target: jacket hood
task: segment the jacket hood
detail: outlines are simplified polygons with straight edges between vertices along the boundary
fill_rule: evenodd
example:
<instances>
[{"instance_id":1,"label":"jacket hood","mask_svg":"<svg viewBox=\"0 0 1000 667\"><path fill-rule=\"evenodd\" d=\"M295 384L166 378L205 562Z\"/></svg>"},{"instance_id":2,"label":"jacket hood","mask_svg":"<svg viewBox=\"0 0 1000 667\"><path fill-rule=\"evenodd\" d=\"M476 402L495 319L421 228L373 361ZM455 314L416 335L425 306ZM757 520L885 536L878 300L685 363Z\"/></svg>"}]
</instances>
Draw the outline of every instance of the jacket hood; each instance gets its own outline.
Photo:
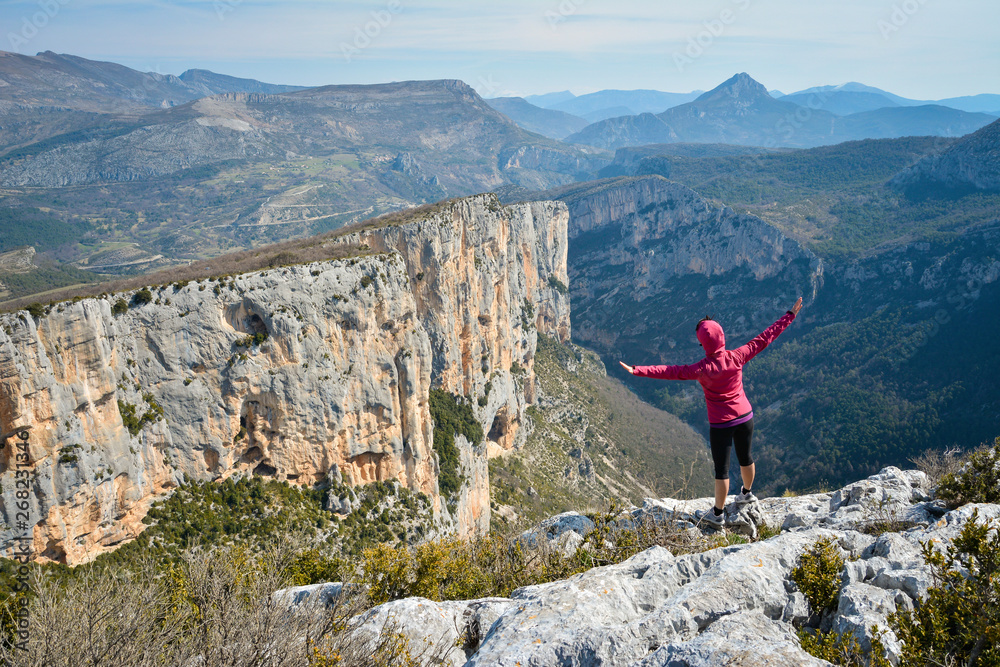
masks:
<instances>
[{"instance_id":1,"label":"jacket hood","mask_svg":"<svg viewBox=\"0 0 1000 667\"><path fill-rule=\"evenodd\" d=\"M708 320L701 323L698 328L696 334L699 341L703 347L707 356L711 356L725 350L725 335L723 329L720 324L713 320Z\"/></svg>"}]
</instances>

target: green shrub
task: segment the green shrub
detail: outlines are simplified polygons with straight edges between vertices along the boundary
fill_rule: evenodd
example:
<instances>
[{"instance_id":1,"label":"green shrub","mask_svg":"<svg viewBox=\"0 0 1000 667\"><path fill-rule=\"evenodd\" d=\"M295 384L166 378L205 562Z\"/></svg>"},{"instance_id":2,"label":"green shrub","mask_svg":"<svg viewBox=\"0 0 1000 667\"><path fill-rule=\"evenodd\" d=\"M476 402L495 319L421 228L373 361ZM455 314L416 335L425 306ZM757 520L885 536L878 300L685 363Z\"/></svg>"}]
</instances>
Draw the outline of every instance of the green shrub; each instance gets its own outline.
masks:
<instances>
[{"instance_id":1,"label":"green shrub","mask_svg":"<svg viewBox=\"0 0 1000 667\"><path fill-rule=\"evenodd\" d=\"M834 538L825 538L818 541L804 553L800 555L799 564L791 573L792 579L807 599L813 613L818 615L835 609L838 601L840 585L840 575L845 563Z\"/></svg>"},{"instance_id":2,"label":"green shrub","mask_svg":"<svg viewBox=\"0 0 1000 667\"><path fill-rule=\"evenodd\" d=\"M558 292L563 295L568 294L569 290L568 287L553 275L548 276L548 284Z\"/></svg>"},{"instance_id":3,"label":"green shrub","mask_svg":"<svg viewBox=\"0 0 1000 667\"><path fill-rule=\"evenodd\" d=\"M151 303L153 300L153 296L151 292L148 288L143 288L135 293L132 298L133 305L143 305Z\"/></svg>"},{"instance_id":4,"label":"green shrub","mask_svg":"<svg viewBox=\"0 0 1000 667\"><path fill-rule=\"evenodd\" d=\"M889 624L902 644L901 665L967 665L990 666L1000 665L1000 527L994 519L980 523L977 510L944 553L935 550L931 542L922 544L923 558L932 569L935 585L929 589L927 598L912 611L901 611L889 616Z\"/></svg>"},{"instance_id":5,"label":"green shrub","mask_svg":"<svg viewBox=\"0 0 1000 667\"><path fill-rule=\"evenodd\" d=\"M155 502L142 522L149 526L133 540L113 551L99 556L97 562L127 565L145 555L163 562L175 560L182 551L196 544L202 547L218 546L232 543L258 545L270 539L286 539L291 532L301 532L310 538L333 525L329 513L323 509L323 490L296 487L289 483L254 477L234 480L196 482L187 478L170 497ZM330 571L331 563L325 560L313 562L308 557L292 565L289 574L302 578Z\"/></svg>"},{"instance_id":6,"label":"green shrub","mask_svg":"<svg viewBox=\"0 0 1000 667\"><path fill-rule=\"evenodd\" d=\"M841 667L890 667L890 663L883 656L883 649L881 643L876 639L873 643L873 650L870 655L863 650L855 636L851 633L839 634L833 631L814 631L804 628L797 631L803 650L813 656L827 661Z\"/></svg>"},{"instance_id":7,"label":"green shrub","mask_svg":"<svg viewBox=\"0 0 1000 667\"><path fill-rule=\"evenodd\" d=\"M47 309L44 304L38 303L32 303L25 308L32 317L36 319L41 319L47 315Z\"/></svg>"},{"instance_id":8,"label":"green shrub","mask_svg":"<svg viewBox=\"0 0 1000 667\"><path fill-rule=\"evenodd\" d=\"M454 440L456 433L462 433L475 447L482 443L484 435L481 427L472 411L471 406L458 397L439 389L435 389L430 392L429 405L434 424L433 446L438 455L440 464L439 487L441 493L447 497L454 497L460 488L462 480L459 474L459 452Z\"/></svg>"},{"instance_id":9,"label":"green shrub","mask_svg":"<svg viewBox=\"0 0 1000 667\"><path fill-rule=\"evenodd\" d=\"M123 424L129 431L132 436L137 436L142 427L139 420L136 416L136 406L119 399L118 404L119 411Z\"/></svg>"},{"instance_id":10,"label":"green shrub","mask_svg":"<svg viewBox=\"0 0 1000 667\"><path fill-rule=\"evenodd\" d=\"M521 320L522 318L522 324L525 329L529 328L534 325L534 306L526 297L523 303Z\"/></svg>"},{"instance_id":11,"label":"green shrub","mask_svg":"<svg viewBox=\"0 0 1000 667\"><path fill-rule=\"evenodd\" d=\"M343 580L350 572L344 559L325 557L316 547L297 554L284 571L292 586L301 586Z\"/></svg>"},{"instance_id":12,"label":"green shrub","mask_svg":"<svg viewBox=\"0 0 1000 667\"><path fill-rule=\"evenodd\" d=\"M117 402L122 421L132 436L137 436L145 425L162 419L164 412L163 408L156 401L154 397L151 393L144 393L143 398L148 405L148 409L140 416L137 415L137 406L126 402L120 399Z\"/></svg>"},{"instance_id":13,"label":"green shrub","mask_svg":"<svg viewBox=\"0 0 1000 667\"><path fill-rule=\"evenodd\" d=\"M66 464L75 463L78 459L78 457L74 451L76 449L82 449L82 445L77 444L63 447L60 450L59 462Z\"/></svg>"},{"instance_id":14,"label":"green shrub","mask_svg":"<svg viewBox=\"0 0 1000 667\"><path fill-rule=\"evenodd\" d=\"M234 346L238 347L249 348L255 346L259 346L268 339L268 332L258 332L251 336L246 337L237 341Z\"/></svg>"},{"instance_id":15,"label":"green shrub","mask_svg":"<svg viewBox=\"0 0 1000 667\"><path fill-rule=\"evenodd\" d=\"M1000 436L995 441L993 447L973 453L964 467L956 474L948 473L943 476L937 490L937 497L944 500L953 508L969 503L1000 503Z\"/></svg>"},{"instance_id":16,"label":"green shrub","mask_svg":"<svg viewBox=\"0 0 1000 667\"><path fill-rule=\"evenodd\" d=\"M563 559L555 552L534 552L527 550L521 542L496 534L490 534L468 540L455 538L425 543L415 547L394 547L383 543L364 551L362 569L362 583L367 586L373 604L414 596L437 600L463 600L494 596L508 597L516 588L562 579L583 569L574 559Z\"/></svg>"}]
</instances>

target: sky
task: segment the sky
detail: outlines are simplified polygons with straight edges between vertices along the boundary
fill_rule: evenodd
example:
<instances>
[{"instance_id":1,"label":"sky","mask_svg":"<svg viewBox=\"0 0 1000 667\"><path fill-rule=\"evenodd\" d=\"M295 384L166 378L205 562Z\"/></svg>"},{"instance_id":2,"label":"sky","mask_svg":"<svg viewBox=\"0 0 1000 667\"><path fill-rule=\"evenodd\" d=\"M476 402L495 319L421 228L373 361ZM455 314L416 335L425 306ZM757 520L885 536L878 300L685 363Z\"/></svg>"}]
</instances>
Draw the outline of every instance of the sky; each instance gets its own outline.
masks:
<instances>
[{"instance_id":1,"label":"sky","mask_svg":"<svg viewBox=\"0 0 1000 667\"><path fill-rule=\"evenodd\" d=\"M193 67L270 82L308 86L347 83L374 83L418 79L462 79L485 97L517 96L569 90L578 95L605 89L651 89L674 92L711 89L737 72L746 72L770 89L789 93L811 87L857 81L914 99L929 100L982 93L1000 94L1000 3L996 0L591 0L322 0L32 0L0 0L0 50L32 54L47 50L120 63L139 70L175 74Z\"/></svg>"}]
</instances>

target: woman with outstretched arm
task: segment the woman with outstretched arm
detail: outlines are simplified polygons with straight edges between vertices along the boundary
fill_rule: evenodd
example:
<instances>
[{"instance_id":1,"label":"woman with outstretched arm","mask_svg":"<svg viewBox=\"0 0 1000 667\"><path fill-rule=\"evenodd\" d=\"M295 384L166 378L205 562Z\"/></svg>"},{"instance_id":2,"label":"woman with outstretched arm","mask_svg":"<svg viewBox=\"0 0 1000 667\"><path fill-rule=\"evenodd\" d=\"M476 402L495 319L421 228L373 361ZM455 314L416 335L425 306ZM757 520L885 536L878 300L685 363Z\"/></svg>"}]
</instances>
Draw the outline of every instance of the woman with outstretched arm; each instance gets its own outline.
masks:
<instances>
[{"instance_id":1,"label":"woman with outstretched arm","mask_svg":"<svg viewBox=\"0 0 1000 667\"><path fill-rule=\"evenodd\" d=\"M737 504L746 504L757 500L751 491L755 475L755 466L750 453L753 428L753 410L743 390L742 367L776 339L795 318L802 307L801 296L786 314L747 344L733 350L726 350L724 332L721 326L710 318L704 318L696 325L696 335L706 354L705 358L695 364L671 366L630 366L620 361L626 371L636 376L672 380L698 380L704 391L710 425L710 441L715 471L715 503L712 512L699 513L699 518L716 527L723 526L723 512L729 487L729 471L730 449L734 444L741 469L743 488L736 498Z\"/></svg>"}]
</instances>

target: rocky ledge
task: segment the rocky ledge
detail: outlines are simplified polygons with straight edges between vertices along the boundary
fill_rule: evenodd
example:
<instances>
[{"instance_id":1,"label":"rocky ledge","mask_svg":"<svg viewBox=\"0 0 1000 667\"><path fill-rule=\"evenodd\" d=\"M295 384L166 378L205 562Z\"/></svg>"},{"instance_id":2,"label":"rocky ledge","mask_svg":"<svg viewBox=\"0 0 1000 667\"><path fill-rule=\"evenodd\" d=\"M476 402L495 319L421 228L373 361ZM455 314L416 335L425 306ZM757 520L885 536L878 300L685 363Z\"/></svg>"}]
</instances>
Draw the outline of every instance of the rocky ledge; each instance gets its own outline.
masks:
<instances>
[{"instance_id":1,"label":"rocky ledge","mask_svg":"<svg viewBox=\"0 0 1000 667\"><path fill-rule=\"evenodd\" d=\"M948 546L976 510L981 520L1000 518L1000 505L968 505L950 512L931 498L931 484L925 473L891 468L832 493L768 499L727 512L728 532L754 536L766 526L781 531L770 538L677 556L664 547L652 547L619 564L596 568L561 581L518 589L509 597L447 602L410 597L373 608L360 620L359 631L374 635L389 624L417 643L452 647L447 665L606 665L663 666L753 665L790 666L829 664L802 651L796 630L809 620L808 602L790 578L801 554L822 538L832 538L845 558L837 611L825 618L822 628L854 633L863 648L869 649L873 624L886 629L888 615L900 608L912 608L934 581L920 553L921 543L932 541L938 549ZM702 531L695 523L695 511L709 508L711 499L694 500L651 499L623 514L618 521L679 521L682 530ZM570 512L543 523L533 535L565 549L593 528L592 521ZM900 647L890 631L882 640L893 663Z\"/></svg>"}]
</instances>

